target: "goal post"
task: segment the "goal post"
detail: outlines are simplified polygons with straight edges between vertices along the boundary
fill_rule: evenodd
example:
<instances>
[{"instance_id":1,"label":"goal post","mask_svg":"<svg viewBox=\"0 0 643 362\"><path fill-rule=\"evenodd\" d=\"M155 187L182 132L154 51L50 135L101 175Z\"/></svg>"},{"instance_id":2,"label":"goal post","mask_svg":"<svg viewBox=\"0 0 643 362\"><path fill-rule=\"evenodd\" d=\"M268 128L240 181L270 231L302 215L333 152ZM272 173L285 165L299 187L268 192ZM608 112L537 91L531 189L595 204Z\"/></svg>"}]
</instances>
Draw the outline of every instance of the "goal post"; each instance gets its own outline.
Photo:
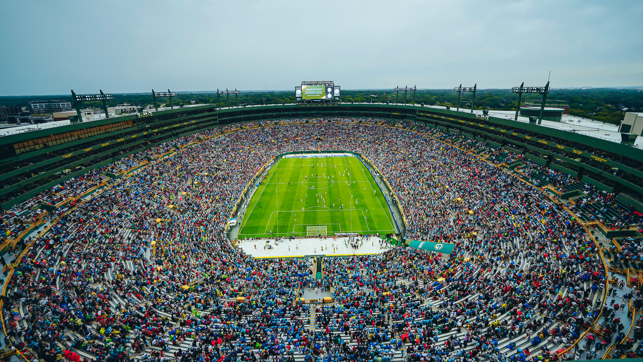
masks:
<instances>
[{"instance_id":1,"label":"goal post","mask_svg":"<svg viewBox=\"0 0 643 362\"><path fill-rule=\"evenodd\" d=\"M327 236L327 226L308 226L307 229L307 236Z\"/></svg>"}]
</instances>

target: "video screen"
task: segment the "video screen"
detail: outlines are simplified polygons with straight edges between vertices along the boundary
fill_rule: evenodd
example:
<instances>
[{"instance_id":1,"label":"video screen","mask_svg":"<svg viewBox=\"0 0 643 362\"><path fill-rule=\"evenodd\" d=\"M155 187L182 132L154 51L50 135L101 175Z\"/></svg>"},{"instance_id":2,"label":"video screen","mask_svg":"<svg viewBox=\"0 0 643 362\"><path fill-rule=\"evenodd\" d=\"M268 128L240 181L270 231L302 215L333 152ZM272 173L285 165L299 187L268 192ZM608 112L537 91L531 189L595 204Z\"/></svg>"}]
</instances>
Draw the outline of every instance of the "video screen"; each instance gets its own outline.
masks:
<instances>
[{"instance_id":1,"label":"video screen","mask_svg":"<svg viewBox=\"0 0 643 362\"><path fill-rule=\"evenodd\" d=\"M319 100L332 99L334 94L333 89L334 87L330 85L302 85L302 100Z\"/></svg>"},{"instance_id":2,"label":"video screen","mask_svg":"<svg viewBox=\"0 0 643 362\"><path fill-rule=\"evenodd\" d=\"M335 99L339 99L340 97L340 88L339 86L335 86L334 89L334 95Z\"/></svg>"},{"instance_id":3,"label":"video screen","mask_svg":"<svg viewBox=\"0 0 643 362\"><path fill-rule=\"evenodd\" d=\"M302 87L300 86L296 86L295 89L296 96L297 100L301 100L302 96Z\"/></svg>"}]
</instances>

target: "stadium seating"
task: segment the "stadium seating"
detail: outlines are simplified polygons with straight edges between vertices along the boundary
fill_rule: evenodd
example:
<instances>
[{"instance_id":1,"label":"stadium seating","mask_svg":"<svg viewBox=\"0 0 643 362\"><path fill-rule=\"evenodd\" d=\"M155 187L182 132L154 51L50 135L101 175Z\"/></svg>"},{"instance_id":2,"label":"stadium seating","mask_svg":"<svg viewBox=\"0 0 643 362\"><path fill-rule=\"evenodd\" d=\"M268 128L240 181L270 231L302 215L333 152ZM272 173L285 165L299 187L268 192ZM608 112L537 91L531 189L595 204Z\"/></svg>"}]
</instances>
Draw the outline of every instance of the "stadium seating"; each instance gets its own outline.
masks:
<instances>
[{"instance_id":1,"label":"stadium seating","mask_svg":"<svg viewBox=\"0 0 643 362\"><path fill-rule=\"evenodd\" d=\"M368 360L372 361L493 360L573 359L578 345L584 359L593 356L592 346L623 354L641 355L640 344L627 342L611 344L617 334L613 308L607 301L611 288L602 252L612 268L641 270L640 259L629 257L643 245L640 236L617 240L622 252L600 246L586 230L590 222L602 220L601 227L635 227L642 221L620 200L505 149L463 134L409 122L377 119L282 119L223 126L177 139L121 159L56 187L3 213L4 249L13 244L4 286L3 323L11 342L26 359L110 361L129 359L215 360L220 361L268 359L291 361ZM326 259L322 279L316 280L310 259L257 260L245 255L225 236L226 224L257 171L280 153L339 149L359 153L371 159L391 185L408 222L406 239L457 244L451 256L396 246L379 255ZM331 292L331 304L301 304L302 289L317 289ZM576 200L553 200L540 188L552 184L561 192L583 189L587 197ZM630 329L643 328L639 318ZM39 206L44 204L54 206L49 212Z\"/></svg>"}]
</instances>

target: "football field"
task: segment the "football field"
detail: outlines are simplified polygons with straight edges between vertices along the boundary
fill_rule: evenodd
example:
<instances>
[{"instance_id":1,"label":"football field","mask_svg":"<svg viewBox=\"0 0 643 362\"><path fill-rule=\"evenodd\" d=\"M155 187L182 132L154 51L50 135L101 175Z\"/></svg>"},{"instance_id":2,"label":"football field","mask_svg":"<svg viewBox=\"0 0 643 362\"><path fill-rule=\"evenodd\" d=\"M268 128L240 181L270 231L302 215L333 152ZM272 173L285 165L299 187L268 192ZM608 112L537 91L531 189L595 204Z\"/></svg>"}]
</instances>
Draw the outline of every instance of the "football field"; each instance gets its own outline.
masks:
<instances>
[{"instance_id":1,"label":"football field","mask_svg":"<svg viewBox=\"0 0 643 362\"><path fill-rule=\"evenodd\" d=\"M249 237L261 237L327 235L332 236L336 233L382 234L395 233L395 229L391 214L381 191L373 179L371 174L357 157L337 157L303 158L282 158L270 169L263 182L255 192L248 206L238 236L240 240Z\"/></svg>"}]
</instances>

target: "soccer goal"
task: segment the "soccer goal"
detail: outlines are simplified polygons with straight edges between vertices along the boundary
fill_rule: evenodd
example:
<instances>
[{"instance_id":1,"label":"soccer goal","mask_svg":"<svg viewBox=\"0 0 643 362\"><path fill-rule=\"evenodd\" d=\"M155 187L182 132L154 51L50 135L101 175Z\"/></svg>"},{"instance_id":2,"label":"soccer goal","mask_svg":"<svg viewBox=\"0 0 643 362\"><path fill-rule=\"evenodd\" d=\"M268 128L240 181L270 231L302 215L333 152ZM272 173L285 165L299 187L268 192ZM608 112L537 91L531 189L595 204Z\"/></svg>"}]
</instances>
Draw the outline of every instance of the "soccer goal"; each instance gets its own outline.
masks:
<instances>
[{"instance_id":1,"label":"soccer goal","mask_svg":"<svg viewBox=\"0 0 643 362\"><path fill-rule=\"evenodd\" d=\"M307 229L307 236L326 236L327 234L327 226L308 226Z\"/></svg>"}]
</instances>

